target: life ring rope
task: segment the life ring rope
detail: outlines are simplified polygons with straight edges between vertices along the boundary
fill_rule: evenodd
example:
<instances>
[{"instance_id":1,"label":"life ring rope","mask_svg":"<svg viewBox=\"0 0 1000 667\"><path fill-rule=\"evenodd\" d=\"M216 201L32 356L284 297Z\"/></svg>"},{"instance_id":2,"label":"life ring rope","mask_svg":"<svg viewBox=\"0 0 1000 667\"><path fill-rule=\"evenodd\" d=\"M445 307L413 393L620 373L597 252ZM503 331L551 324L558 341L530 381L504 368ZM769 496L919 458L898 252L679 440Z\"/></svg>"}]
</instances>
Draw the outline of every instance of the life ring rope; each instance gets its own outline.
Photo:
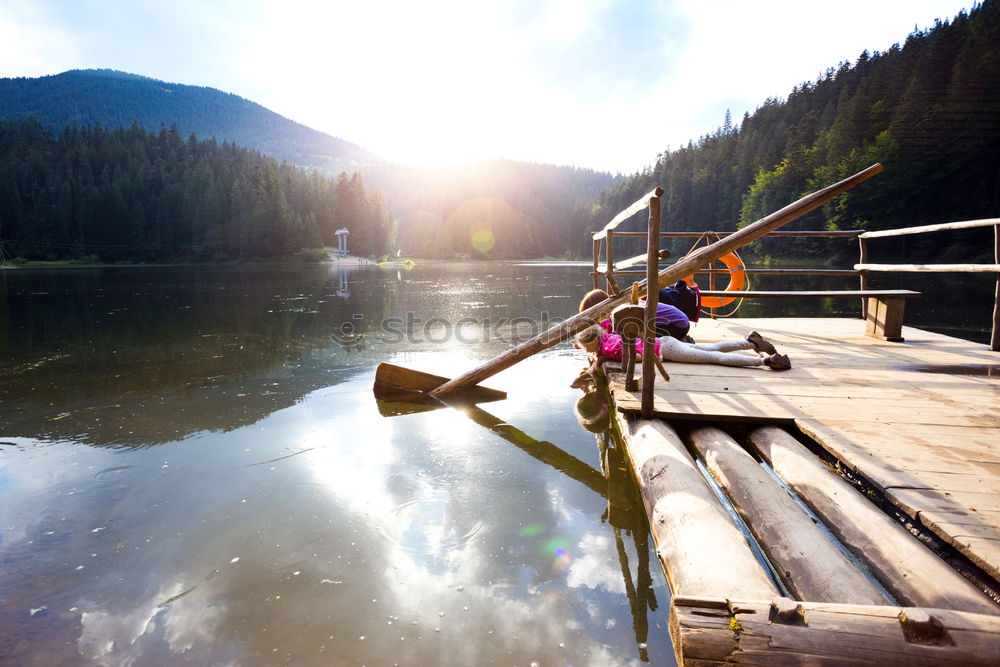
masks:
<instances>
[{"instance_id":1,"label":"life ring rope","mask_svg":"<svg viewBox=\"0 0 1000 667\"><path fill-rule=\"evenodd\" d=\"M730 280L724 291L731 292L740 292L745 290L747 278L744 263L734 250L718 258L727 268L730 274ZM701 306L707 308L721 308L731 303L737 299L738 295L724 297L706 296L701 297ZM716 241L721 240L715 232L705 232L695 243L685 256L690 255L703 240L709 245L709 235L715 236ZM690 284L696 284L693 273L683 279Z\"/></svg>"}]
</instances>

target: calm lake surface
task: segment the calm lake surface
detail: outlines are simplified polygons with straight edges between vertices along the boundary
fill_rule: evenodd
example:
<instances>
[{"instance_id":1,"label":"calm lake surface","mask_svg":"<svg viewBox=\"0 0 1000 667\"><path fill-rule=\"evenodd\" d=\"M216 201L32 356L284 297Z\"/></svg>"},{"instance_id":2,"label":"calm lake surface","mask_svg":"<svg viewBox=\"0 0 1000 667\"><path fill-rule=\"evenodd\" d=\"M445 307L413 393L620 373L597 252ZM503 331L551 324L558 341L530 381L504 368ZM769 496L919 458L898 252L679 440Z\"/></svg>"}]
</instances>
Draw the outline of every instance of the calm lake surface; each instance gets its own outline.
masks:
<instances>
[{"instance_id":1,"label":"calm lake surface","mask_svg":"<svg viewBox=\"0 0 1000 667\"><path fill-rule=\"evenodd\" d=\"M466 411L447 409L410 413L372 398L374 366L381 360L452 377L574 312L579 296L591 285L586 265L531 263L439 263L412 268L252 267L128 268L0 271L0 664L108 664L565 665L674 664L667 633L668 592L629 473L588 406L581 418L574 412L582 392L568 388L584 361L567 343L526 361L483 383L509 392L509 399ZM981 279L956 298L919 300L909 308L906 323L987 340L993 284ZM777 301L743 305L740 316L857 314L855 301L804 302ZM854 284L807 284L800 287L852 288Z\"/></svg>"},{"instance_id":2,"label":"calm lake surface","mask_svg":"<svg viewBox=\"0 0 1000 667\"><path fill-rule=\"evenodd\" d=\"M382 359L442 375L455 375L508 348L512 334L527 336L571 313L591 279L581 265L419 264L413 270L329 267L123 268L0 272L0 346L0 664L93 664L582 665L673 664L666 627L670 596L625 465L604 447L605 437L582 428L573 408L583 393L568 386L585 362L568 344L522 363L484 384L509 391L510 398L466 413L451 408L404 415L372 398L373 368Z\"/></svg>"}]
</instances>

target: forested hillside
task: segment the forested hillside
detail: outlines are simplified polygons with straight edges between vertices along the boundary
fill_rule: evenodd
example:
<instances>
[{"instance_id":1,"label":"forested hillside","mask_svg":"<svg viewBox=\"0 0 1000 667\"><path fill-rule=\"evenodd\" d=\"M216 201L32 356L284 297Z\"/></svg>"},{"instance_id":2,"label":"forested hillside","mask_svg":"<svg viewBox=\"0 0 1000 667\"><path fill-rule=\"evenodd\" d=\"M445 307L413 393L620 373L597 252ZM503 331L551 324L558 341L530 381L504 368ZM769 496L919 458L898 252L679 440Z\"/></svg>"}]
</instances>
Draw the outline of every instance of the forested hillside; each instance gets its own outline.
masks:
<instances>
[{"instance_id":1,"label":"forested hillside","mask_svg":"<svg viewBox=\"0 0 1000 667\"><path fill-rule=\"evenodd\" d=\"M129 127L134 123L151 131L176 124L183 137L193 133L200 137L232 142L298 165L322 169L333 175L343 170L354 171L365 165L382 163L381 159L356 145L289 120L249 100L211 88L177 84L112 70L74 70L55 75L36 78L0 78L0 120L35 117L48 129L57 132L75 123L79 125L100 125L106 128Z\"/></svg>"},{"instance_id":2,"label":"forested hillside","mask_svg":"<svg viewBox=\"0 0 1000 667\"><path fill-rule=\"evenodd\" d=\"M182 137L175 126L154 133L134 125L127 129L71 126L55 137L35 119L0 122L0 245L7 256L34 259L99 259L105 261L161 261L184 260L217 261L289 256L302 249L333 243L336 229L348 227L352 254L380 256L394 245L394 223L380 195L365 189L360 175L341 173L336 180L310 173L243 147Z\"/></svg>"},{"instance_id":3,"label":"forested hillside","mask_svg":"<svg viewBox=\"0 0 1000 667\"><path fill-rule=\"evenodd\" d=\"M419 257L448 258L458 256L501 259L572 256L581 238L586 235L584 224L590 220L590 209L598 194L617 180L612 175L578 168L498 160L491 160L458 167L423 168L417 167L386 167L367 171L371 184L382 192L399 218L399 244L404 253Z\"/></svg>"},{"instance_id":4,"label":"forested hillside","mask_svg":"<svg viewBox=\"0 0 1000 667\"><path fill-rule=\"evenodd\" d=\"M880 161L885 172L792 225L789 229L878 229L990 217L1000 215L1000 1L988 1L931 29L912 33L902 46L896 45L884 53L864 53L852 64L844 63L815 80L796 87L785 101L770 99L736 126L728 119L718 131L684 147L663 152L651 166L603 193L588 226L597 230L617 212L658 184L665 188L663 213L666 229L733 230L810 192ZM905 252L912 258L931 257L940 262L971 260L992 255L992 241L987 230L951 236L945 248L935 236L911 237ZM785 256L824 255L844 248L843 242L775 240L749 248L747 252ZM589 256L589 239L581 237L576 251Z\"/></svg>"}]
</instances>

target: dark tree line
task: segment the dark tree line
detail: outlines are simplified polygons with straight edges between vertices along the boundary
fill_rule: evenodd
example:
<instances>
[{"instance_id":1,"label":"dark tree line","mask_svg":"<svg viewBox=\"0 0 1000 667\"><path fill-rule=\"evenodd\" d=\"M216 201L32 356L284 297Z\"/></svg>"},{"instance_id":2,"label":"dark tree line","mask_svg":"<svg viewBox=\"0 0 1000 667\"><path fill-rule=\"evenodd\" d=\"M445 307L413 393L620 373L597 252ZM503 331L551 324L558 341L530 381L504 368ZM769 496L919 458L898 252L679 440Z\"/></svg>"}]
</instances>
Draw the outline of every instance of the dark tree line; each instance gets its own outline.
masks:
<instances>
[{"instance_id":1,"label":"dark tree line","mask_svg":"<svg viewBox=\"0 0 1000 667\"><path fill-rule=\"evenodd\" d=\"M880 161L886 171L787 228L791 229L881 229L996 216L1000 208L1000 0L989 0L931 29L913 32L901 47L898 43L884 53L862 53L854 64L843 62L814 81L795 87L786 101L770 99L735 127L727 116L722 128L682 148L663 152L652 165L604 192L589 226L595 230L656 185L665 187L663 214L667 229L732 231L812 191ZM950 237L945 248L936 236L911 237L904 252L911 257L931 256L940 261L972 261L992 254L992 241L986 232ZM826 255L843 248L843 241L773 240L750 247L747 252L780 256ZM582 255L589 255L589 239L583 238L577 248Z\"/></svg>"},{"instance_id":2,"label":"dark tree line","mask_svg":"<svg viewBox=\"0 0 1000 667\"><path fill-rule=\"evenodd\" d=\"M56 137L44 129L40 122L33 118L0 123L0 243L7 255L36 259L69 259L95 256L104 261L223 261L290 256L300 250L334 243L334 231L345 226L350 232L349 248L355 255L380 256L394 247L394 224L379 193L365 189L361 176L343 173L335 180L302 170L254 151L226 143L181 136L175 126L153 133L137 126L108 130L98 126L69 126Z\"/></svg>"}]
</instances>

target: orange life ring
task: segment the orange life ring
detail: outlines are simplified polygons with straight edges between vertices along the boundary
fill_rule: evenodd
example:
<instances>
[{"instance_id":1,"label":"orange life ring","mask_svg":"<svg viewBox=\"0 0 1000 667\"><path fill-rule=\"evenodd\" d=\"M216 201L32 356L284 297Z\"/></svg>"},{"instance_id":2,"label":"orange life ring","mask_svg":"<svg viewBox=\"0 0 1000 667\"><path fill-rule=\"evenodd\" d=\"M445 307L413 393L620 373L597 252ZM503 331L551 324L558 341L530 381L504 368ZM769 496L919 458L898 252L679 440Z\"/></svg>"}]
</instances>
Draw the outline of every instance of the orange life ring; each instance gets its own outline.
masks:
<instances>
[{"instance_id":1,"label":"orange life ring","mask_svg":"<svg viewBox=\"0 0 1000 667\"><path fill-rule=\"evenodd\" d=\"M730 281L724 291L735 292L743 291L746 285L745 266L739 256L734 252L730 252L718 259L727 266L730 273ZM707 308L719 308L727 305L736 300L737 296L728 297L701 296L701 306ZM693 274L684 278L686 283L695 284Z\"/></svg>"}]
</instances>

